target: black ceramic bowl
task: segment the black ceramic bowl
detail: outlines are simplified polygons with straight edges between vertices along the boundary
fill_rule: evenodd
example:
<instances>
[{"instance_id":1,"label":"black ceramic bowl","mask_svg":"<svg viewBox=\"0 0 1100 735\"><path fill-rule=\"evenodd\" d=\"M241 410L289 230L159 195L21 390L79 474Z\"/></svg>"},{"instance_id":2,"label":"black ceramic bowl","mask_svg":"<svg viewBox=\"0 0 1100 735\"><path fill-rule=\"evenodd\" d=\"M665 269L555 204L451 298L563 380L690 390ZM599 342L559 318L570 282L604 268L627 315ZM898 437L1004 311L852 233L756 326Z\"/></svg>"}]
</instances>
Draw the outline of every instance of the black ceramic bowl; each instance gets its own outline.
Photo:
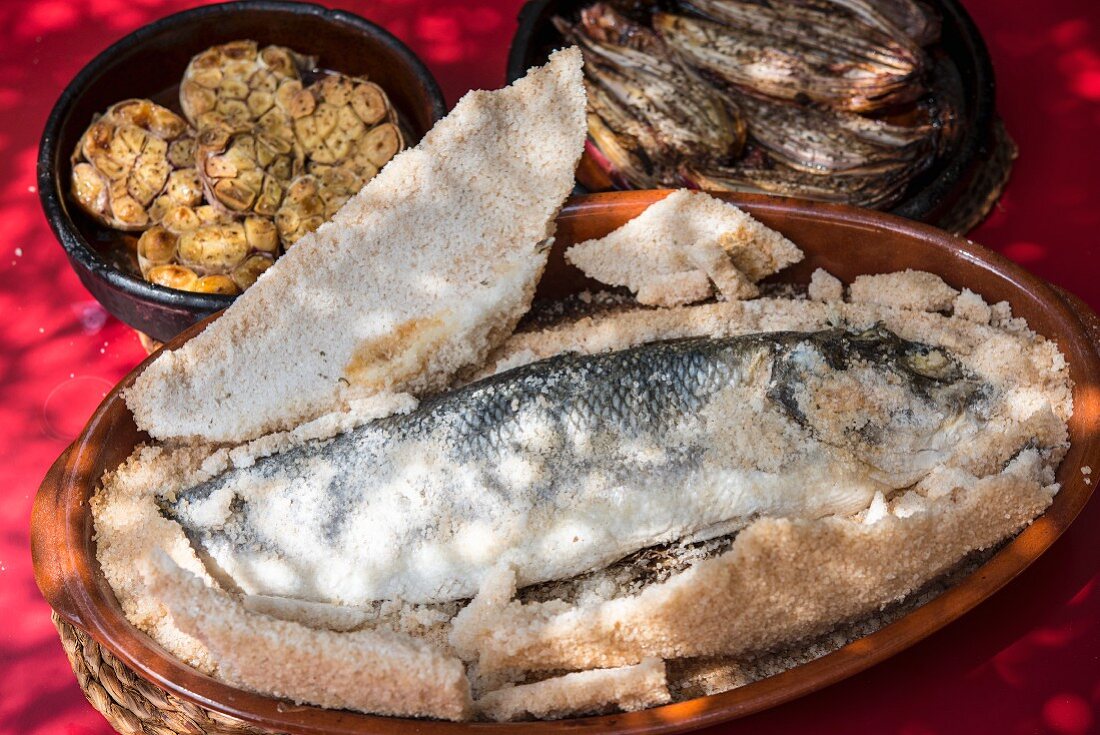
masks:
<instances>
[{"instance_id":1,"label":"black ceramic bowl","mask_svg":"<svg viewBox=\"0 0 1100 735\"><path fill-rule=\"evenodd\" d=\"M897 215L934 224L956 232L967 231L983 218L995 201L1007 180L1015 149L996 116L994 75L990 58L981 35L959 0L926 0L943 18L941 39L932 50L939 74L951 77L960 94L959 133L952 148L939 157L932 168L913 182L903 198L889 210ZM510 49L507 68L508 82L521 77L529 67L543 62L551 51L565 44L550 20L556 15L571 19L594 0L531 0L520 10L518 27ZM610 188L611 183L586 154L578 171L578 179L585 188L598 191Z\"/></svg>"},{"instance_id":2,"label":"black ceramic bowl","mask_svg":"<svg viewBox=\"0 0 1100 735\"><path fill-rule=\"evenodd\" d=\"M354 14L309 4L263 0L250 0L196 8L160 19L122 38L87 64L64 90L49 117L39 146L38 187L45 214L83 284L110 313L137 329L164 342L192 324L232 303L233 297L180 291L152 284L127 271L117 256L123 234L100 226L82 212L69 196L71 168L70 154L95 114L126 98L147 97L178 112L178 84L190 58L210 46L238 39L253 39L262 45L276 44L319 57L320 67L371 78L386 88L410 143L415 143L447 111L441 91L428 69L403 43L382 28Z\"/></svg>"}]
</instances>

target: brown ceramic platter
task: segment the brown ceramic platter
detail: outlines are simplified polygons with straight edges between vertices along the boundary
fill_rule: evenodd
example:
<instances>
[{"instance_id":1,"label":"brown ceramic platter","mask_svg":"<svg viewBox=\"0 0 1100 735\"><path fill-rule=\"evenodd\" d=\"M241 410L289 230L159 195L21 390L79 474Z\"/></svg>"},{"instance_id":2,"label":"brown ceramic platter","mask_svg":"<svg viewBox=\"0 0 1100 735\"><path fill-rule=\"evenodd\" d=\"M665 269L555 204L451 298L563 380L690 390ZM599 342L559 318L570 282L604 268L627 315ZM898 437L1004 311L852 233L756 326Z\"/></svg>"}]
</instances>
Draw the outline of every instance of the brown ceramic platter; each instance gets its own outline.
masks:
<instances>
[{"instance_id":1,"label":"brown ceramic platter","mask_svg":"<svg viewBox=\"0 0 1100 735\"><path fill-rule=\"evenodd\" d=\"M727 197L800 245L807 257L777 280L805 284L814 269L822 266L846 282L859 275L915 268L934 272L956 288L969 287L991 303L1006 299L1036 332L1056 341L1067 360L1074 385L1075 412L1069 423L1071 447L1056 476L1063 486L1048 511L957 585L894 623L814 661L729 692L627 714L530 723L455 723L382 717L303 706L234 688L180 663L126 619L97 562L88 501L103 473L117 467L147 435L138 431L120 395L148 363L138 366L108 395L75 442L52 467L36 497L32 521L33 566L40 590L62 619L83 630L135 672L183 700L269 730L300 735L356 735L412 731L432 735L484 732L574 733L580 731L640 734L680 732L723 722L786 702L852 675L907 648L962 615L995 592L1040 556L1071 523L1092 494L1079 468L1100 465L1100 320L1080 300L1062 293L996 253L925 225L867 210L797 200L740 195ZM542 297L560 297L592 285L563 261L562 252L571 243L605 234L635 216L664 193L638 190L573 198L558 217L557 239L539 292ZM200 331L210 319L181 334L166 347L177 347Z\"/></svg>"}]
</instances>

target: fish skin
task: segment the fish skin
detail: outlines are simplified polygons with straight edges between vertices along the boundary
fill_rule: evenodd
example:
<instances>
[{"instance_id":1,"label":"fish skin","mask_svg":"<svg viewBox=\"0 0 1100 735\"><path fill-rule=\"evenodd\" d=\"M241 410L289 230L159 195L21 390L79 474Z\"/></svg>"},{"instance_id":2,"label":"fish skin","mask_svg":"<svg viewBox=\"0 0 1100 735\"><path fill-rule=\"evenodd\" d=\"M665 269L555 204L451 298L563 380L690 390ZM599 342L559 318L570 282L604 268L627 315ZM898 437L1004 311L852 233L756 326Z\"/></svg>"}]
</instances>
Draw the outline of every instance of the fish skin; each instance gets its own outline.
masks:
<instances>
[{"instance_id":1,"label":"fish skin","mask_svg":"<svg viewBox=\"0 0 1100 735\"><path fill-rule=\"evenodd\" d=\"M562 355L515 369L425 400L412 413L372 422L328 441L312 442L223 474L160 502L163 512L181 524L216 576L247 593L358 605L381 599L434 602L470 597L499 563L513 564L521 585L567 578L604 566L639 549L678 539L706 539L735 530L760 514L807 518L853 513L867 506L874 494L912 485L980 430L989 387L965 372L951 355L878 328L856 334L837 329L809 333L781 332L718 339L700 338L651 344L597 356ZM778 447L754 446L768 430Z\"/></svg>"}]
</instances>

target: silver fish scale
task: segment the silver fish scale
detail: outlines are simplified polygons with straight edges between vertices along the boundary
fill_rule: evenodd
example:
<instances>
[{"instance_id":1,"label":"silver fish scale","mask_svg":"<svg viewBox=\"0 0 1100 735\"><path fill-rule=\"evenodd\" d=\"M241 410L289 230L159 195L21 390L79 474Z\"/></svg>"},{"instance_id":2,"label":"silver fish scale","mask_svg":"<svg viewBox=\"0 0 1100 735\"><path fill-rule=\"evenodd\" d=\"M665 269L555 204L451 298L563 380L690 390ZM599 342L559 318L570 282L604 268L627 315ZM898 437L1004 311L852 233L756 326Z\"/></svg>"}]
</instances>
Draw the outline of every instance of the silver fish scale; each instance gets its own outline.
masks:
<instances>
[{"instance_id":1,"label":"silver fish scale","mask_svg":"<svg viewBox=\"0 0 1100 735\"><path fill-rule=\"evenodd\" d=\"M506 372L454 392L428 399L410 415L391 417L370 425L368 430L392 432L393 439L407 440L425 436L444 437L456 455L485 457L485 451L510 445L533 417L575 432L609 431L630 436L644 430L657 430L671 420L679 421L698 413L709 397L729 384L733 367L721 352L740 353L745 346L724 345L720 340L688 339L605 355L583 356L568 354Z\"/></svg>"}]
</instances>

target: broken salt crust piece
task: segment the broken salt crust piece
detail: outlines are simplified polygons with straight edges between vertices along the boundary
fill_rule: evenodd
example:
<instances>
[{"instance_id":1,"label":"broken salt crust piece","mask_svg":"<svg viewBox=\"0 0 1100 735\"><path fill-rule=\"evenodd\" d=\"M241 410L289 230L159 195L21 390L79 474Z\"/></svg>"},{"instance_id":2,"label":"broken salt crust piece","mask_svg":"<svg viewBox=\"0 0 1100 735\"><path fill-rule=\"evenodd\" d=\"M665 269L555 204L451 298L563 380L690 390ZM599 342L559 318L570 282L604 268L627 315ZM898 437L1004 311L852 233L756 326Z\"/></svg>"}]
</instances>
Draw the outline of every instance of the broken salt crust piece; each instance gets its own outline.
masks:
<instances>
[{"instance_id":1,"label":"broken salt crust piece","mask_svg":"<svg viewBox=\"0 0 1100 735\"><path fill-rule=\"evenodd\" d=\"M667 703L672 699L667 684L665 663L661 658L649 657L634 665L609 669L598 669L572 673L529 684L512 686L489 692L475 702L475 708L483 716L496 721L513 721L529 717L542 719L589 714L613 704L623 711L635 711Z\"/></svg>"},{"instance_id":2,"label":"broken salt crust piece","mask_svg":"<svg viewBox=\"0 0 1100 735\"><path fill-rule=\"evenodd\" d=\"M820 302L826 302L842 301L844 288L840 280L822 268L818 268L813 272L807 293L810 300Z\"/></svg>"},{"instance_id":3,"label":"broken salt crust piece","mask_svg":"<svg viewBox=\"0 0 1100 735\"><path fill-rule=\"evenodd\" d=\"M163 603L177 627L205 643L218 667L219 677L236 686L290 700L330 708L403 716L425 716L458 721L469 717L471 706L469 682L462 662L422 640L385 630L338 632L313 628L250 611L224 591L206 585L199 578L178 566L164 553L156 549L147 581L149 592Z\"/></svg>"},{"instance_id":4,"label":"broken salt crust piece","mask_svg":"<svg viewBox=\"0 0 1100 735\"><path fill-rule=\"evenodd\" d=\"M389 391L419 394L441 389L460 370L482 362L528 310L547 258L546 240L553 236L556 216L572 187L586 132L581 52L573 48L553 53L548 62L501 91L471 91L413 147L398 154L326 223L300 240L208 328L177 349L159 353L124 394L137 424L154 438L239 443L296 426L342 408L355 399ZM498 175L484 175L490 165Z\"/></svg>"},{"instance_id":5,"label":"broken salt crust piece","mask_svg":"<svg viewBox=\"0 0 1100 735\"><path fill-rule=\"evenodd\" d=\"M938 276L931 273L909 269L904 271L884 274L858 276L850 285L850 301L855 304L874 304L918 311L935 312L947 311L952 308L960 292L949 286Z\"/></svg>"},{"instance_id":6,"label":"broken salt crust piece","mask_svg":"<svg viewBox=\"0 0 1100 735\"><path fill-rule=\"evenodd\" d=\"M726 251L715 241L708 238L699 240L687 249L687 258L708 277L728 301L734 301L754 298L759 295L759 289L733 263Z\"/></svg>"},{"instance_id":7,"label":"broken salt crust piece","mask_svg":"<svg viewBox=\"0 0 1100 735\"><path fill-rule=\"evenodd\" d=\"M565 253L566 260L591 277L611 286L625 286L635 294L639 303L656 306L677 306L705 299L712 294L709 281L713 281L728 300L751 298L757 294L755 282L802 259L803 255L796 245L734 206L702 192L680 190L651 205L639 215L604 237L577 243Z\"/></svg>"}]
</instances>

